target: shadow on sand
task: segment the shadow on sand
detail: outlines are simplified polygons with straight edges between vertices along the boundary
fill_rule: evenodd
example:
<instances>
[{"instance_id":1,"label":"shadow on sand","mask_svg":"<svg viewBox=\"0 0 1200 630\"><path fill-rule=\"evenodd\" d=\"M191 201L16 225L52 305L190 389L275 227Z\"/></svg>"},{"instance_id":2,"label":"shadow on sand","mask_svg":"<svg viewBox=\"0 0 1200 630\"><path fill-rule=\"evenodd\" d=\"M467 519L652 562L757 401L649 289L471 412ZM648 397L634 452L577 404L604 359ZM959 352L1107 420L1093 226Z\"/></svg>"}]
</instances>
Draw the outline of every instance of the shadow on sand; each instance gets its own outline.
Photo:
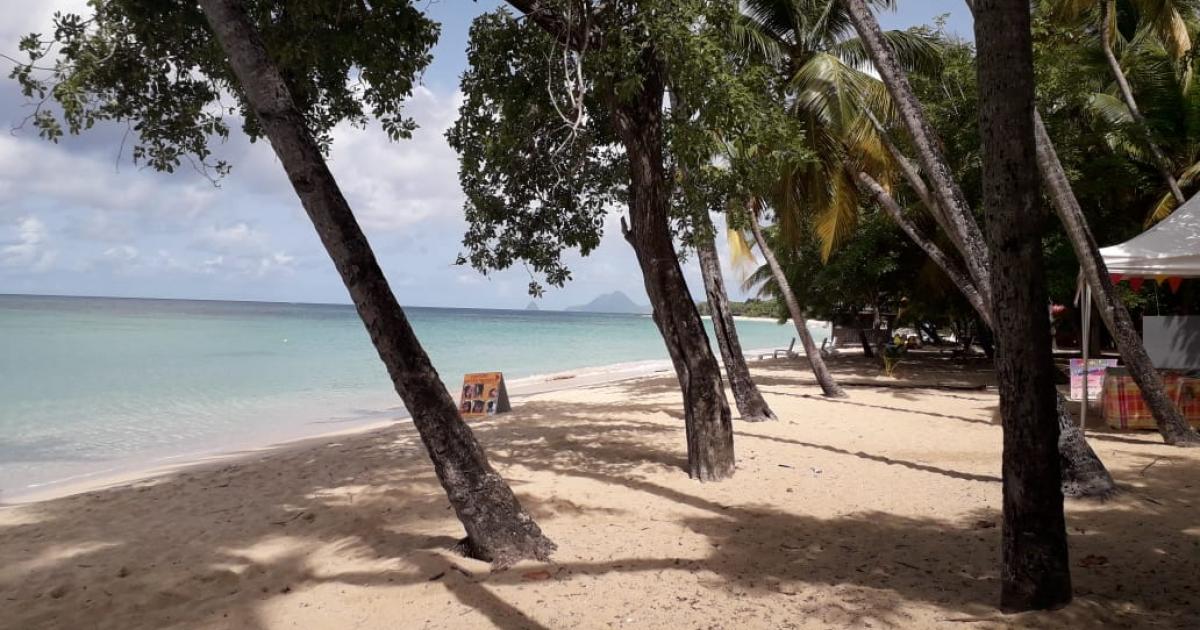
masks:
<instances>
[{"instance_id":1,"label":"shadow on sand","mask_svg":"<svg viewBox=\"0 0 1200 630\"><path fill-rule=\"evenodd\" d=\"M33 521L0 524L0 547L13 562L0 573L0 627L55 627L55 609L91 609L100 628L191 628L218 623L225 627L266 628L259 611L275 599L298 596L291 591L323 585L438 585L459 604L479 612L498 628L545 628L492 589L521 582L523 568L495 573L444 551L461 535L413 429L407 424L323 447L338 454L310 467L301 453L289 474L270 472L249 462L209 470L187 471L153 482L77 495L35 506ZM994 621L1039 627L1099 627L1110 622L1138 627L1186 627L1200 618L1200 541L1196 531L1168 525L1190 519L1165 517L1200 513L1200 471L1195 460L1174 456L1166 446L1152 468L1113 471L1132 491L1113 503L1074 510L1069 517L1076 591L1082 601L1060 612L1011 618L997 616L999 535L998 514L978 513L960 523L868 511L834 518L819 518L769 505L723 504L712 499L704 484L685 482L672 487L647 479L648 470L684 475L683 427L637 420L647 414L679 413L653 398L678 387L671 377L622 383L628 402L618 407L528 401L510 415L473 426L495 464L514 481L521 469L597 482L615 493L635 493L691 509L677 525L708 539L712 552L701 560L673 557L671 550L595 561L569 561L545 565L554 583L594 576L675 570L703 573L711 587L770 597L789 607L806 584L851 585L889 593L857 620L904 627L903 601L929 602L952 612L947 621ZM567 497L531 494L516 480L513 488L552 538L557 517L568 514L622 519L629 526L617 536L637 536L638 515L581 507ZM794 446L801 462L806 448L903 467L928 474L996 484L998 479L844 448L739 431L738 440L776 440ZM342 556L373 564L370 570L314 572L309 555L332 546ZM123 526L89 520L89 514L116 507L144 511ZM58 585L64 563L74 565L53 607L36 604ZM247 497L230 489L263 482L270 473L267 495ZM131 596L106 598L106 585L121 580ZM944 549L969 549L957 562L947 560ZM191 568L184 580L161 569L180 566ZM558 538L560 557L569 557L572 541ZM170 549L166 556L143 557L141 549ZM285 553L269 552L283 538L293 543ZM744 471L727 484L755 483ZM416 610L411 621L414 628L425 612ZM855 616L850 604L832 602Z\"/></svg>"}]
</instances>

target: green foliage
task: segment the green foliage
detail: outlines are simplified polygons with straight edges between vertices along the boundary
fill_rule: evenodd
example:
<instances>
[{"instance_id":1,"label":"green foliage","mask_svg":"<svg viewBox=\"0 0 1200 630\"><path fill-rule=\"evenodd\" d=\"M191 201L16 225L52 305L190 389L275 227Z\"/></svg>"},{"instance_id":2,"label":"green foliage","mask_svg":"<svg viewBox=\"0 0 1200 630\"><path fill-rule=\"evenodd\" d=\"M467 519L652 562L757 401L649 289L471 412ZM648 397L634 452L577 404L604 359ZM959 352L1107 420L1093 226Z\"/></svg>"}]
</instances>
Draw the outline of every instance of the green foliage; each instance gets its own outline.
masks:
<instances>
[{"instance_id":1,"label":"green foliage","mask_svg":"<svg viewBox=\"0 0 1200 630\"><path fill-rule=\"evenodd\" d=\"M730 311L734 316L747 317L770 318L780 320L786 320L786 308L777 300L765 300L751 299L744 302L729 302ZM696 304L702 316L712 316L708 303L704 301Z\"/></svg>"},{"instance_id":2,"label":"green foliage","mask_svg":"<svg viewBox=\"0 0 1200 630\"><path fill-rule=\"evenodd\" d=\"M803 310L813 319L834 320L857 314L865 308L878 308L885 312L898 312L903 302L905 310L928 319L939 319L949 313L967 313L970 309L954 287L929 263L919 248L905 237L885 213L869 209L856 225L854 232L843 247L835 251L826 263L821 264L821 242L809 224L802 227L801 239L785 238L777 227L766 230L765 236L772 247ZM771 270L764 265L748 278L743 287L747 290L757 289L761 298L778 298L778 288Z\"/></svg>"},{"instance_id":3,"label":"green foliage","mask_svg":"<svg viewBox=\"0 0 1200 630\"><path fill-rule=\"evenodd\" d=\"M813 225L821 241L823 261L853 232L863 202L854 178L857 171L866 171L886 186L893 184L895 165L870 118L889 123L894 120L893 106L882 82L864 70L869 62L862 41L856 36L844 3L815 0L747 0L741 28L753 37L743 38L750 50L763 49L782 79L777 101L793 115L813 158L777 169L774 183L756 192L772 206L785 234L795 236L797 222L813 216ZM912 74L937 74L942 64L937 38L924 29L888 32L884 34L902 66ZM894 6L889 0L867 2L883 10Z\"/></svg>"},{"instance_id":4,"label":"green foliage","mask_svg":"<svg viewBox=\"0 0 1200 630\"><path fill-rule=\"evenodd\" d=\"M792 137L770 102L772 72L739 55L729 27L738 14L735 0L664 0L594 4L552 0L544 3L548 13L564 17L558 24L590 33L577 48L569 49L532 19L516 19L504 9L477 18L472 28L468 69L461 80L465 98L458 121L446 136L461 156L460 180L464 187L469 225L460 261L485 272L524 262L531 274L530 292L541 293L543 282L559 287L571 278L562 256L573 248L587 255L600 241L606 213L625 201L630 167L612 122L613 109L630 104L661 76L676 106L647 141L660 143L667 163L661 165L683 192L672 200L685 239L698 214L724 202L721 188L733 181L711 165L727 138ZM578 13L578 6L591 7L585 17ZM775 151L792 152L784 145Z\"/></svg>"},{"instance_id":5,"label":"green foliage","mask_svg":"<svg viewBox=\"0 0 1200 630\"><path fill-rule=\"evenodd\" d=\"M479 271L507 268L522 260L551 285L560 286L570 279L570 272L561 260L566 248L577 248L585 255L599 244L607 208L623 199L623 168L607 111L595 89L579 92L581 109L563 118L565 104L555 104L552 90L563 77L551 71L562 52L553 39L528 20L518 21L504 9L477 18L471 28L467 70L460 81L465 97L454 127L446 133L450 144L460 155L460 181L466 196L465 213L469 223L459 264L468 263ZM532 294L541 295L540 282L535 278L529 287Z\"/></svg>"},{"instance_id":6,"label":"green foliage","mask_svg":"<svg viewBox=\"0 0 1200 630\"><path fill-rule=\"evenodd\" d=\"M127 124L135 139L131 153L135 162L163 171L174 171L186 159L199 168L212 167L219 176L229 169L224 162L209 163L211 140L228 138L231 118L241 117L243 131L253 140L263 134L197 4L183 0L90 0L91 16L56 13L50 37L34 33L23 38L19 47L28 57L9 74L36 106L30 120L44 138L55 142L65 133L78 134L105 120ZM392 139L408 138L415 124L403 115L402 103L412 92L415 78L429 62L439 29L406 0L379 0L371 2L308 0L247 0L246 4L315 136L327 148L333 127L343 121L362 126L373 116Z\"/></svg>"}]
</instances>

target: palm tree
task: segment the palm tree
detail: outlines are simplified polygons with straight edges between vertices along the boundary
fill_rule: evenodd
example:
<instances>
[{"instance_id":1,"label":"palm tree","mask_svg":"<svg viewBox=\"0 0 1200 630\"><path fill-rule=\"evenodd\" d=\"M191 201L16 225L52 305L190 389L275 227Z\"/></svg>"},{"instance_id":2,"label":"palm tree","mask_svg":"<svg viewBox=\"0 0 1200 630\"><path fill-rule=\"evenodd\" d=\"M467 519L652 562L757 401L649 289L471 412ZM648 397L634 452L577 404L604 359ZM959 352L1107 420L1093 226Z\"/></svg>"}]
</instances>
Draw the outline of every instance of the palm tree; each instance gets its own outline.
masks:
<instances>
[{"instance_id":1,"label":"palm tree","mask_svg":"<svg viewBox=\"0 0 1200 630\"><path fill-rule=\"evenodd\" d=\"M1119 344L1120 351L1154 415L1160 432L1167 443L1182 446L1200 445L1200 436L1188 426L1179 410L1166 396L1162 378L1152 367L1124 307L1116 297L1094 240L1085 237L1086 222L1042 124L1035 124L1038 163L1055 209L1064 223L1088 283L1104 305L1101 312ZM917 152L920 165L929 180L929 195L945 218L952 239L960 249L977 289L985 295L985 303L992 306L990 264L971 265L972 261L986 261L986 250L982 248L981 233L908 80L883 38L879 25L864 0L843 0L850 11L856 29L867 44L870 56L897 105L904 126ZM1060 418L1060 425L1065 429L1072 425L1068 418Z\"/></svg>"},{"instance_id":2,"label":"palm tree","mask_svg":"<svg viewBox=\"0 0 1200 630\"><path fill-rule=\"evenodd\" d=\"M547 559L555 547L520 504L508 485L493 469L430 362L384 277L371 249L292 96L277 65L270 59L262 38L240 0L201 0L200 4L254 112L341 277L398 392L404 402L434 464L435 471L468 535L460 547L469 555L504 567L522 559Z\"/></svg>"},{"instance_id":3,"label":"palm tree","mask_svg":"<svg viewBox=\"0 0 1200 630\"><path fill-rule=\"evenodd\" d=\"M1155 129L1140 108L1125 68L1135 63L1146 53L1166 59L1168 68L1178 64L1182 71L1181 83L1187 88L1191 82L1191 58L1192 42L1189 23L1196 18L1197 8L1193 0L1061 0L1049 0L1051 12L1060 22L1075 23L1082 19L1095 25L1095 35L1109 71L1113 76L1119 101L1110 95L1098 95L1098 106L1113 115L1119 114L1110 100L1122 104L1124 111L1119 113L1149 154L1147 159L1159 172L1169 190L1169 197L1175 201L1171 208L1185 201L1172 161L1156 138ZM1135 18L1131 29L1127 30L1121 27L1127 16Z\"/></svg>"},{"instance_id":4,"label":"palm tree","mask_svg":"<svg viewBox=\"0 0 1200 630\"><path fill-rule=\"evenodd\" d=\"M812 213L815 230L822 243L822 259L827 260L833 250L854 228L862 201L855 181L856 171L864 171L890 186L896 167L871 121L878 116L888 120L895 116L884 84L864 70L870 64L861 40L854 35L845 7L837 0L747 0L737 34L742 38L744 47L774 60L779 65L783 79L781 87L788 109L800 122L814 160L795 162L781 177L771 196L784 229L789 232L801 211ZM933 40L921 34L907 31L889 31L884 34L906 71L934 72L941 58ZM874 6L891 7L893 0L870 0Z\"/></svg>"},{"instance_id":5,"label":"palm tree","mask_svg":"<svg viewBox=\"0 0 1200 630\"><path fill-rule=\"evenodd\" d=\"M998 347L995 359L1004 432L1001 608L1006 612L1058 608L1072 599L1062 492L1056 482L1061 478L1058 451L1059 436L1048 317L1044 314L1047 298L1043 260L1034 117L1035 89L1029 0L980 0L976 18L977 66L979 89L979 119L983 165L983 201L993 273L993 324Z\"/></svg>"},{"instance_id":6,"label":"palm tree","mask_svg":"<svg viewBox=\"0 0 1200 630\"><path fill-rule=\"evenodd\" d=\"M816 377L826 396L845 396L824 363L807 328L804 315L773 250L761 234L761 208L770 204L783 233L794 238L801 213L810 213L822 247L822 259L826 261L836 246L853 231L861 203L854 172L860 170L872 173L876 178L891 182L894 167L866 113L890 110L886 88L863 70L867 58L861 41L851 36L853 31L843 6L836 0L749 0L743 3L743 14L735 34L742 39L743 48L777 63L782 74L781 95L790 111L800 123L812 158L786 164L770 191L761 191L751 199L752 210L749 222L755 240L775 278L778 291L788 309ZM928 39L907 31L888 32L889 39L913 69L929 68L937 60L936 52ZM889 0L875 0L878 6L892 6Z\"/></svg>"}]
</instances>

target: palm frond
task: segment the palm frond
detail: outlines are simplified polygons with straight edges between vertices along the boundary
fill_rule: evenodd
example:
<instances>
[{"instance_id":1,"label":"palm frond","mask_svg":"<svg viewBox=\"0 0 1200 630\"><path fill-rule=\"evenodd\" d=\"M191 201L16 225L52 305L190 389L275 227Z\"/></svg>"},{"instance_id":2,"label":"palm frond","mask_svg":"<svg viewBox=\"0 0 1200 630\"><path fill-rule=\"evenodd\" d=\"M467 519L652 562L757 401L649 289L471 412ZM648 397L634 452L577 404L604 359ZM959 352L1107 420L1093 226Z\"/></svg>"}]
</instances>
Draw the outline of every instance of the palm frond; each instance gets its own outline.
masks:
<instances>
[{"instance_id":1,"label":"palm frond","mask_svg":"<svg viewBox=\"0 0 1200 630\"><path fill-rule=\"evenodd\" d=\"M916 31L891 30L882 33L891 48L897 61L904 70L911 74L935 75L943 69L943 48L934 36ZM837 56L850 66L865 71L871 71L872 64L863 42L858 38L852 38L836 43L829 52Z\"/></svg>"},{"instance_id":2,"label":"palm frond","mask_svg":"<svg viewBox=\"0 0 1200 630\"><path fill-rule=\"evenodd\" d=\"M815 218L814 228L821 245L821 261L826 263L833 252L854 230L858 222L859 197L856 186L844 169L838 169L829 180L830 201Z\"/></svg>"},{"instance_id":3,"label":"palm frond","mask_svg":"<svg viewBox=\"0 0 1200 630\"><path fill-rule=\"evenodd\" d=\"M749 270L758 265L757 260L752 251L751 246L744 233L740 230L730 228L726 230L730 254L731 267L744 279L748 279L750 274Z\"/></svg>"}]
</instances>

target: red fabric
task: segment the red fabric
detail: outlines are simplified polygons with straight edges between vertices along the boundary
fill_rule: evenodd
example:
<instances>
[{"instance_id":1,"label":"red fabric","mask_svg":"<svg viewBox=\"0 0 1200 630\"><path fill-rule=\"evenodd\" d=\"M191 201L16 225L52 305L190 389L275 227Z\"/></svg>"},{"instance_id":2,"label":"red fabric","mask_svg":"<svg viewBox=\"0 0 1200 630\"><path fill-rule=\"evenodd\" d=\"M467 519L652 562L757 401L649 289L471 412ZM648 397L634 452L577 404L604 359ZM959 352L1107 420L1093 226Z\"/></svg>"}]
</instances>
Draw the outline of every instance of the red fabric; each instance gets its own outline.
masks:
<instances>
[{"instance_id":1,"label":"red fabric","mask_svg":"<svg viewBox=\"0 0 1200 630\"><path fill-rule=\"evenodd\" d=\"M1145 402L1138 387L1129 375L1117 375L1110 371L1105 377L1102 388L1101 402L1103 416L1110 427L1123 430L1156 429L1157 425ZM1191 426L1200 428L1200 379L1191 379L1175 373L1162 374L1167 396L1175 403Z\"/></svg>"},{"instance_id":2,"label":"red fabric","mask_svg":"<svg viewBox=\"0 0 1200 630\"><path fill-rule=\"evenodd\" d=\"M1129 284L1131 289L1136 293L1140 291L1144 283L1144 278L1140 277L1134 277L1129 279Z\"/></svg>"},{"instance_id":3,"label":"red fabric","mask_svg":"<svg viewBox=\"0 0 1200 630\"><path fill-rule=\"evenodd\" d=\"M1171 290L1173 294L1178 292L1178 288L1179 289L1183 280L1183 277L1171 277L1167 279L1167 283Z\"/></svg>"}]
</instances>

